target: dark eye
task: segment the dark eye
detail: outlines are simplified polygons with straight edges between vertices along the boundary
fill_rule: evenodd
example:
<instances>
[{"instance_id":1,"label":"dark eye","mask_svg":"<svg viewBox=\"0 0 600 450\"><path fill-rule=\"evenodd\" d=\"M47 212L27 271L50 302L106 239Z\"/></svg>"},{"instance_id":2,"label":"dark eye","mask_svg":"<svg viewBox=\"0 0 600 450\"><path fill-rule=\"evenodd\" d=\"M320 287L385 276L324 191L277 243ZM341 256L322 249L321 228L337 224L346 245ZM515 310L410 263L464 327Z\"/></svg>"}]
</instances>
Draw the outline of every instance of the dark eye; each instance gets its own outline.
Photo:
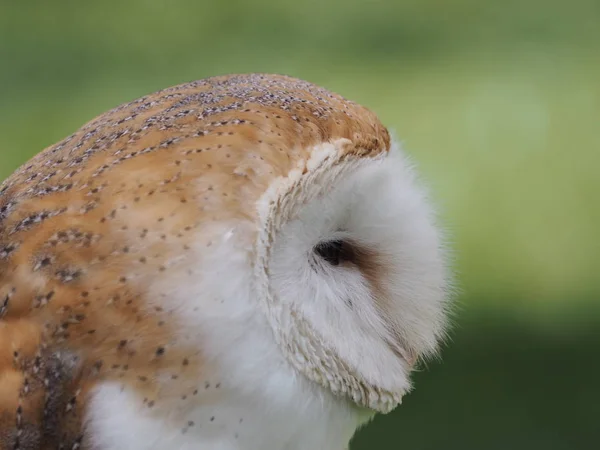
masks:
<instances>
[{"instance_id":1,"label":"dark eye","mask_svg":"<svg viewBox=\"0 0 600 450\"><path fill-rule=\"evenodd\" d=\"M342 240L333 240L319 243L314 247L314 252L332 265L336 266L340 264L340 262L347 261L351 261L353 258L353 251L351 245Z\"/></svg>"}]
</instances>

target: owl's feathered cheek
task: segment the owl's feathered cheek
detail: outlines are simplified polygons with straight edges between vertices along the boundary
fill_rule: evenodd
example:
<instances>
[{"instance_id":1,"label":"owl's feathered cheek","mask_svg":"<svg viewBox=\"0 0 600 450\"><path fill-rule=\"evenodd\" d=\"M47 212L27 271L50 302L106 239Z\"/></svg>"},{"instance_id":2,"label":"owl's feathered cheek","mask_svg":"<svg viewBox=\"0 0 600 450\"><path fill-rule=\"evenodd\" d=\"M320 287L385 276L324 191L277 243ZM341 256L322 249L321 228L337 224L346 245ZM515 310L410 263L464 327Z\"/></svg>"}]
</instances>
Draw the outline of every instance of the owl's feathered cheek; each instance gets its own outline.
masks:
<instances>
[{"instance_id":1,"label":"owl's feathered cheek","mask_svg":"<svg viewBox=\"0 0 600 450\"><path fill-rule=\"evenodd\" d=\"M382 316L384 329L386 321L384 304L391 301L387 298L392 295L386 287L386 279L391 276L390 269L390 262L384 251L366 243L350 237L343 237L344 232L339 232L339 236L335 239L325 240L316 244L308 258L310 265L314 272L331 277L335 277L335 271L346 272L347 275L359 278L360 284L365 284L368 290L368 295L358 290L348 292L344 297L345 304L352 310L361 305L367 303L372 304L377 312ZM404 360L410 369L414 368L419 358L419 352L409 346L398 332L388 325L389 329L388 336L382 336L396 356Z\"/></svg>"}]
</instances>

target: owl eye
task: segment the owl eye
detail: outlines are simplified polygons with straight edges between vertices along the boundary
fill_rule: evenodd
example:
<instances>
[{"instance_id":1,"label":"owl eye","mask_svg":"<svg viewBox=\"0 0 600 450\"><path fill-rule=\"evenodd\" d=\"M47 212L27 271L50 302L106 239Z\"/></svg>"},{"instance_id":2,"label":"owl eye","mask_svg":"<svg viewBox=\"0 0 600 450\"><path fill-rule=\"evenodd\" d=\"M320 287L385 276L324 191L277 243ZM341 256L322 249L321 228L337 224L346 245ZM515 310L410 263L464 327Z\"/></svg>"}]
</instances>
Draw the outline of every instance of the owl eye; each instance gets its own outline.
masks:
<instances>
[{"instance_id":1,"label":"owl eye","mask_svg":"<svg viewBox=\"0 0 600 450\"><path fill-rule=\"evenodd\" d=\"M333 240L319 243L314 247L314 252L330 264L336 266L345 261L353 261L354 252L352 247L348 242L341 240Z\"/></svg>"}]
</instances>

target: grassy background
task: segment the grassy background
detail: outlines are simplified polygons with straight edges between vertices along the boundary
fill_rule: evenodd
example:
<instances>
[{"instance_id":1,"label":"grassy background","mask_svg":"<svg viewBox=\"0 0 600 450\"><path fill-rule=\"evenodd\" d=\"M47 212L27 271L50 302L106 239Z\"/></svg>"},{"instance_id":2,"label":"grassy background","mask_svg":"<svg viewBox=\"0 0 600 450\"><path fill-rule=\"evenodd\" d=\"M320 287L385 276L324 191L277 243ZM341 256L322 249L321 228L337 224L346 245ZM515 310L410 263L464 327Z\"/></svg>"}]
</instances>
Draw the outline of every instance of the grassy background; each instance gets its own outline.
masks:
<instances>
[{"instance_id":1,"label":"grassy background","mask_svg":"<svg viewBox=\"0 0 600 450\"><path fill-rule=\"evenodd\" d=\"M59 140L96 115L123 102L170 85L217 74L254 71L286 73L318 83L373 108L405 143L427 179L451 236L461 293L453 338L444 353L443 364L433 363L416 376L416 390L395 413L377 420L357 437L352 450L371 449L596 449L600 444L600 276L600 3L596 0L507 0L502 2L478 0L213 0L8 1L0 0L0 180L42 148Z\"/></svg>"}]
</instances>

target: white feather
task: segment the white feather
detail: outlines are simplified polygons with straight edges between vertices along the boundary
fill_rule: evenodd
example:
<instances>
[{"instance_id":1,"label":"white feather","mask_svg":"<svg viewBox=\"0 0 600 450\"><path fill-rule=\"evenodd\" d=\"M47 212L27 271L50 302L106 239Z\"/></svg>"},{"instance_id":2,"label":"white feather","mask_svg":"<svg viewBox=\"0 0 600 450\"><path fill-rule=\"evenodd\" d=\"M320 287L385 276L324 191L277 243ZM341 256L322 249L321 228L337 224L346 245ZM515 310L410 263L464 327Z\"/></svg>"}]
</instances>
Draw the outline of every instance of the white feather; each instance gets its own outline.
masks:
<instances>
[{"instance_id":1,"label":"white feather","mask_svg":"<svg viewBox=\"0 0 600 450\"><path fill-rule=\"evenodd\" d=\"M272 236L249 222L223 223L202 229L194 256L184 262L196 276L183 273L156 281L148 290L167 297L180 325L180 338L197 347L203 362L202 378L195 380L198 393L195 401L182 403L174 394L172 402L163 403L159 414L142 407L135 394L114 383L103 384L95 391L87 419L96 449L297 450L344 450L358 427L374 415L360 404L380 405L374 393L381 389L401 395L409 389L410 364L391 349L388 343L392 334L400 336L409 351L424 355L433 352L444 328L446 274L440 241L426 198L416 183L413 171L396 144L387 157L359 161L304 185L304 202L298 202L290 220L280 218ZM313 248L320 241L348 237L390 255L385 285L394 298L388 300L393 306L382 313L362 273L357 269L330 266L315 259ZM336 158L339 145L326 144L315 150L316 159L307 164L309 175ZM308 342L295 342L296 313L314 333ZM369 398L359 400L352 391L342 392L356 380L364 381ZM279 184L272 187L265 199L285 195L286 185ZM328 358L336 364L301 368L297 366ZM267 234L273 245L261 256L260 242ZM257 275L261 258L267 265L264 279ZM287 182L303 178L301 167L290 175ZM318 354L296 355L293 348ZM265 299L264 282L273 298ZM337 373L334 367L346 367L347 373ZM209 252L202 242L213 241ZM306 377L311 369L320 373ZM258 208L268 204L264 198Z\"/></svg>"}]
</instances>

